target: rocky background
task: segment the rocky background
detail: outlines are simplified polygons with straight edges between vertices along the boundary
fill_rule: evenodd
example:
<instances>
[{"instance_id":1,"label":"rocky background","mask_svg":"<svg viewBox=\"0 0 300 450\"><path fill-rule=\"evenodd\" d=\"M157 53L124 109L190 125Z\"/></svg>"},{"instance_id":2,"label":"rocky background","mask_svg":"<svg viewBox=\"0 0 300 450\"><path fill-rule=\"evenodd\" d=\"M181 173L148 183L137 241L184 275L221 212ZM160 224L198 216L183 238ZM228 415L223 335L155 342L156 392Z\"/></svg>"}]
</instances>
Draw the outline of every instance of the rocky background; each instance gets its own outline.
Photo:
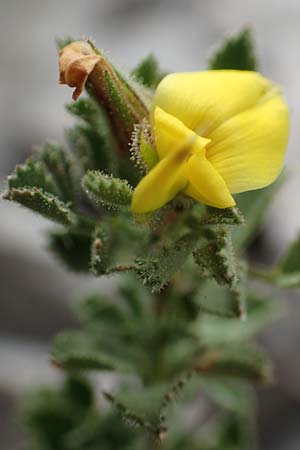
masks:
<instances>
[{"instance_id":1,"label":"rocky background","mask_svg":"<svg viewBox=\"0 0 300 450\"><path fill-rule=\"evenodd\" d=\"M121 69L127 71L152 50L167 70L176 71L204 69L207 58L218 41L246 25L253 27L261 63L261 72L283 85L291 108L292 128L287 164L290 169L290 178L269 212L265 229L253 249L253 257L262 262L274 262L300 228L300 146L298 134L300 120L299 81L300 4L298 0L252 0L248 2L236 0L52 0L0 0L0 187L4 187L5 176L31 152L32 144L40 144L47 138L64 141L64 130L70 122L63 105L72 97L69 89L58 85L57 53L53 39L69 35L79 37L92 37ZM15 206L0 201L0 450L22 449L24 439L17 420L20 401L27 390L40 383L55 383L60 375L49 365L48 354L52 336L61 329L76 325L69 306L86 290L101 285L101 289L109 289L109 283L67 274L46 251L43 233L50 224ZM285 315L268 329L261 339L268 348L277 366L277 387L258 390L258 424L261 446L263 450L298 450L300 446L300 366L299 359L300 337L300 295L294 292L281 299Z\"/></svg>"}]
</instances>

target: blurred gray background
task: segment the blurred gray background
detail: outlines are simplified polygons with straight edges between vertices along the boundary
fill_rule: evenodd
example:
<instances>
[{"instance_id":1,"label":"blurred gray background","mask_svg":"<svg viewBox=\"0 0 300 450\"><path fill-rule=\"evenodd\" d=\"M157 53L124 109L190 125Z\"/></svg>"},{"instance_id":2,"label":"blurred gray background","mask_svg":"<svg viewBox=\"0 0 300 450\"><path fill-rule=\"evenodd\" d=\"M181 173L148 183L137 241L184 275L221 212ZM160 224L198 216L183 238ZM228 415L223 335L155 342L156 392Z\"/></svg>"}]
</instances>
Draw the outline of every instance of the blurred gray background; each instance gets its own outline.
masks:
<instances>
[{"instance_id":1,"label":"blurred gray background","mask_svg":"<svg viewBox=\"0 0 300 450\"><path fill-rule=\"evenodd\" d=\"M53 39L69 35L77 37L92 37L121 69L128 71L144 56L153 51L162 62L165 69L173 71L204 69L209 55L218 42L246 25L253 27L261 63L261 72L283 85L291 109L292 129L287 162L291 176L269 213L264 233L256 252L261 261L274 262L300 228L300 150L298 140L300 117L299 84L300 0L253 0L246 2L239 0L61 0L0 0L0 187L4 187L5 176L30 153L33 144L41 144L46 138L64 140L64 130L71 122L64 109L64 104L72 98L70 89L58 85L57 53ZM48 362L48 352L52 336L61 329L74 325L75 321L70 312L70 303L88 288L97 287L98 281L68 274L47 253L43 234L50 224L0 199L0 450L22 449L23 437L16 422L19 400L27 389L41 382L54 382L60 377ZM269 328L262 338L276 363L278 384L275 388L260 390L258 395L259 425L261 450L300 450L300 367L299 358L300 336L300 293L294 293L281 300L286 311L284 317Z\"/></svg>"}]
</instances>

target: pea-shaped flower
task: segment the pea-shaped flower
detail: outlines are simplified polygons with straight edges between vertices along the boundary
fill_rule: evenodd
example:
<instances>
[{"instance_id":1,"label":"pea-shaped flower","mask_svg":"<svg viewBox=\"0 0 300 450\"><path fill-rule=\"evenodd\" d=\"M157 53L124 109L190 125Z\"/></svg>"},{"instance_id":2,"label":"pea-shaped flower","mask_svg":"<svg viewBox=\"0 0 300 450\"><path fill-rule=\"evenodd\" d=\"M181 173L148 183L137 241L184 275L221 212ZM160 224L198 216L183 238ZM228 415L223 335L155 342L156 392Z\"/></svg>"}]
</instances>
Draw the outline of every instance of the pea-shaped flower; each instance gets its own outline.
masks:
<instances>
[{"instance_id":1,"label":"pea-shaped flower","mask_svg":"<svg viewBox=\"0 0 300 450\"><path fill-rule=\"evenodd\" d=\"M150 119L159 160L155 166L140 182L133 193L132 210L137 213L146 213L159 208L171 200L180 192L185 194L202 203L219 208L231 207L235 205L233 194L265 187L277 178L281 170L288 141L289 127L289 115L287 106L278 86L256 72L231 70L216 70L204 72L177 73L166 76L159 85L155 94Z\"/></svg>"}]
</instances>

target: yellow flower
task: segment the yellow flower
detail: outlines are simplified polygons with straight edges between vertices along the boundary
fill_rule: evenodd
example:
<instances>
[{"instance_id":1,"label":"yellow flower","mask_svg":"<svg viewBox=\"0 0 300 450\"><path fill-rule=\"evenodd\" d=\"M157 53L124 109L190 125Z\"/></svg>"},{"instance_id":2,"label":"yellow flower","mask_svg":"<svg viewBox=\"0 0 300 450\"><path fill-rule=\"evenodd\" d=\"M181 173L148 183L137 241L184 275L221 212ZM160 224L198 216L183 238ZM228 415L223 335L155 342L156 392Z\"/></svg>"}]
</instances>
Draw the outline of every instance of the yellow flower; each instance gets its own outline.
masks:
<instances>
[{"instance_id":1,"label":"yellow flower","mask_svg":"<svg viewBox=\"0 0 300 450\"><path fill-rule=\"evenodd\" d=\"M289 128L289 114L287 106L277 86L256 72L229 70L216 70L207 72L177 73L166 76L159 85L155 93L151 116L151 123L159 160L157 164L140 182L133 193L132 210L136 213L146 213L159 208L168 202L181 192L205 204L219 208L234 207L235 202L231 194L262 188L273 182L281 171L288 140Z\"/></svg>"}]
</instances>

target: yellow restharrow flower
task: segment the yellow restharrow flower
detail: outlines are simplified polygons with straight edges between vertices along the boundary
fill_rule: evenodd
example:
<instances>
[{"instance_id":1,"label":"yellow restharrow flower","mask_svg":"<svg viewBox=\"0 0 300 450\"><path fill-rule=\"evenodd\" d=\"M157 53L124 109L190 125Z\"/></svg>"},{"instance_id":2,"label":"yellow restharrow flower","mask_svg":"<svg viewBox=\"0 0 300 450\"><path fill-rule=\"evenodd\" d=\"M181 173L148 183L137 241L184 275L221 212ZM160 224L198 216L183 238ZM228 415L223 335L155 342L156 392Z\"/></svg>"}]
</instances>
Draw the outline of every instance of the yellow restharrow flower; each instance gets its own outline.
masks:
<instances>
[{"instance_id":1,"label":"yellow restharrow flower","mask_svg":"<svg viewBox=\"0 0 300 450\"><path fill-rule=\"evenodd\" d=\"M233 207L235 203L232 194L265 187L276 179L281 170L288 141L289 129L289 114L287 106L278 86L256 72L231 70L216 70L204 72L177 73L166 76L159 85L155 93L151 116L151 123L156 146L160 162L140 181L134 192L131 209L136 213L146 213L161 207L181 192L205 204L219 208Z\"/></svg>"}]
</instances>

